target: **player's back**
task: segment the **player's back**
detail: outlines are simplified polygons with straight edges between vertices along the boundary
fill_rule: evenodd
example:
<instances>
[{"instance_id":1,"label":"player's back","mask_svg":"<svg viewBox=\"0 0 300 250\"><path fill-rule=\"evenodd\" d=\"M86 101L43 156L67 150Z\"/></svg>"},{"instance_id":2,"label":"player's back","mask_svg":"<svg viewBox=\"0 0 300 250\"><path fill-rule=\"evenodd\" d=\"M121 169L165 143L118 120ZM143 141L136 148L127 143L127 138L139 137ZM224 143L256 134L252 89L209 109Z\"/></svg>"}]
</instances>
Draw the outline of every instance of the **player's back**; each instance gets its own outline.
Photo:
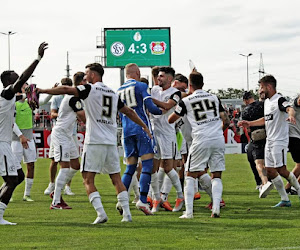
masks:
<instances>
[{"instance_id":1,"label":"player's back","mask_svg":"<svg viewBox=\"0 0 300 250\"><path fill-rule=\"evenodd\" d=\"M186 107L187 111L187 117L192 127L193 140L197 140L200 142L221 138L223 138L222 123L220 116L220 112L224 111L219 99L214 95L199 89L193 93L193 94L182 99Z\"/></svg>"},{"instance_id":2,"label":"player's back","mask_svg":"<svg viewBox=\"0 0 300 250\"><path fill-rule=\"evenodd\" d=\"M118 107L118 97L114 91L110 88L101 82L96 82L95 84L81 85L77 86L78 89L85 89L89 88L88 95L86 98L81 98L83 100L86 118L86 134L85 143L90 144L94 144L117 145L117 126L116 119Z\"/></svg>"},{"instance_id":3,"label":"player's back","mask_svg":"<svg viewBox=\"0 0 300 250\"><path fill-rule=\"evenodd\" d=\"M71 137L73 132L74 125L77 118L77 116L72 106L76 106L77 104L77 108L82 108L81 102L71 95L65 95L60 105L56 124L53 129L57 130L61 130L66 133L67 136Z\"/></svg>"},{"instance_id":4,"label":"player's back","mask_svg":"<svg viewBox=\"0 0 300 250\"><path fill-rule=\"evenodd\" d=\"M142 82L137 81L133 79L128 79L118 90L118 94L120 97L121 101L131 108L134 109L137 114L149 128L150 123L147 115L146 110L144 103L145 98L150 98L150 95L148 91L148 85ZM125 137L142 133L142 128L131 120L126 116L122 114L122 122L124 133L124 137Z\"/></svg>"}]
</instances>

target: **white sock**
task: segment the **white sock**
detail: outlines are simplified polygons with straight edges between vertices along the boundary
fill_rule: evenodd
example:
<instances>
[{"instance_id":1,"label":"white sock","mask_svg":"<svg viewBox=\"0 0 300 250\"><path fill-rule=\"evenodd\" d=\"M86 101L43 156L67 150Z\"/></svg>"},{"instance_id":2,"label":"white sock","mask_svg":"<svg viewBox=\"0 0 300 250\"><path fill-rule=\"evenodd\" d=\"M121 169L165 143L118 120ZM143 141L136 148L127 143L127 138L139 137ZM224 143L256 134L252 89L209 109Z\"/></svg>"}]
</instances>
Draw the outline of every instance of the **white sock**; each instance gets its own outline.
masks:
<instances>
[{"instance_id":1,"label":"white sock","mask_svg":"<svg viewBox=\"0 0 300 250\"><path fill-rule=\"evenodd\" d=\"M0 203L0 220L4 218L3 217L5 210L7 206L5 203L1 202Z\"/></svg>"},{"instance_id":2,"label":"white sock","mask_svg":"<svg viewBox=\"0 0 300 250\"><path fill-rule=\"evenodd\" d=\"M160 200L160 195L158 181L158 176L157 172L156 172L152 174L151 177L151 186L153 191L153 195L155 200Z\"/></svg>"},{"instance_id":3,"label":"white sock","mask_svg":"<svg viewBox=\"0 0 300 250\"><path fill-rule=\"evenodd\" d=\"M211 180L212 192L213 204L212 211L217 213L218 215L220 211L220 204L222 197L223 187L222 180L219 178L215 178Z\"/></svg>"},{"instance_id":4,"label":"white sock","mask_svg":"<svg viewBox=\"0 0 300 250\"><path fill-rule=\"evenodd\" d=\"M272 181L278 192L281 197L281 200L284 201L289 201L288 195L287 194L285 190L283 181L280 175L279 174L276 178L272 179Z\"/></svg>"},{"instance_id":5,"label":"white sock","mask_svg":"<svg viewBox=\"0 0 300 250\"><path fill-rule=\"evenodd\" d=\"M117 195L118 202L120 203L120 204L123 210L123 216L124 218L128 216L129 215L131 215L130 211L129 206L128 194L127 191L123 191L121 192Z\"/></svg>"},{"instance_id":6,"label":"white sock","mask_svg":"<svg viewBox=\"0 0 300 250\"><path fill-rule=\"evenodd\" d=\"M185 200L186 214L191 215L189 214L193 214L193 209L194 191L194 183L196 182L194 178L190 176L186 176L185 179L185 185L184 190L185 196Z\"/></svg>"},{"instance_id":7,"label":"white sock","mask_svg":"<svg viewBox=\"0 0 300 250\"><path fill-rule=\"evenodd\" d=\"M165 173L165 172L163 168L159 168L158 173L158 180L159 188L159 192L161 192L162 187L164 179Z\"/></svg>"},{"instance_id":8,"label":"white sock","mask_svg":"<svg viewBox=\"0 0 300 250\"><path fill-rule=\"evenodd\" d=\"M289 177L287 178L290 184L297 190L298 194L299 197L300 195L300 187L296 177L295 176L293 172L290 172Z\"/></svg>"},{"instance_id":9,"label":"white sock","mask_svg":"<svg viewBox=\"0 0 300 250\"><path fill-rule=\"evenodd\" d=\"M55 182L55 187L53 199L52 204L54 205L58 205L56 204L60 203L61 192L64 187L66 183L66 178L68 174L69 170L69 168L62 168L60 169Z\"/></svg>"},{"instance_id":10,"label":"white sock","mask_svg":"<svg viewBox=\"0 0 300 250\"><path fill-rule=\"evenodd\" d=\"M30 192L33 184L34 179L29 178L25 178L25 187L24 196L30 196Z\"/></svg>"},{"instance_id":11,"label":"white sock","mask_svg":"<svg viewBox=\"0 0 300 250\"><path fill-rule=\"evenodd\" d=\"M172 170L167 173L167 174L176 190L177 194L177 198L183 198L183 194L181 185L178 174L177 173L173 168Z\"/></svg>"},{"instance_id":12,"label":"white sock","mask_svg":"<svg viewBox=\"0 0 300 250\"><path fill-rule=\"evenodd\" d=\"M139 197L140 196L139 187L139 182L137 178L137 173L136 171L132 178L132 183L131 181L132 186L135 196L135 197Z\"/></svg>"},{"instance_id":13,"label":"white sock","mask_svg":"<svg viewBox=\"0 0 300 250\"><path fill-rule=\"evenodd\" d=\"M149 187L148 196L152 199L154 198L152 197L153 195L153 190L151 184Z\"/></svg>"},{"instance_id":14,"label":"white sock","mask_svg":"<svg viewBox=\"0 0 300 250\"><path fill-rule=\"evenodd\" d=\"M79 170L76 170L70 167L69 170L69 171L66 177L66 183L67 183L72 180L72 179L74 176L78 171Z\"/></svg>"},{"instance_id":15,"label":"white sock","mask_svg":"<svg viewBox=\"0 0 300 250\"><path fill-rule=\"evenodd\" d=\"M196 178L194 184L194 193L197 193L199 191L198 188L198 180L199 182L198 178Z\"/></svg>"},{"instance_id":16,"label":"white sock","mask_svg":"<svg viewBox=\"0 0 300 250\"><path fill-rule=\"evenodd\" d=\"M199 182L201 186L210 197L212 200L212 186L211 179L209 175L209 174L206 173L201 176L200 175Z\"/></svg>"},{"instance_id":17,"label":"white sock","mask_svg":"<svg viewBox=\"0 0 300 250\"><path fill-rule=\"evenodd\" d=\"M172 186L173 186L171 181L169 177L167 176L169 175L165 175L162 188L161 191L162 195L162 198L165 202L168 198L168 195L170 192L172 188Z\"/></svg>"},{"instance_id":18,"label":"white sock","mask_svg":"<svg viewBox=\"0 0 300 250\"><path fill-rule=\"evenodd\" d=\"M101 201L101 197L98 191L94 192L89 195L89 200L90 202L93 206L97 213L98 218L99 217L102 216L106 216L106 214Z\"/></svg>"}]
</instances>

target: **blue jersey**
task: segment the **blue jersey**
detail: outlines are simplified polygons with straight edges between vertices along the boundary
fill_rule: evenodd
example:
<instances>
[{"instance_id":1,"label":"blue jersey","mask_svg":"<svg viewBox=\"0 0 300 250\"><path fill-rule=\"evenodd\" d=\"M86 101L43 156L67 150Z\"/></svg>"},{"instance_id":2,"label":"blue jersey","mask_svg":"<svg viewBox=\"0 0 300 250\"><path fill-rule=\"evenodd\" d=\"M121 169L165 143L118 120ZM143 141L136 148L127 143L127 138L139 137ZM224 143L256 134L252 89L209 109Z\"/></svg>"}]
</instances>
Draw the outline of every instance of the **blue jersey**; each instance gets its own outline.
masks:
<instances>
[{"instance_id":1,"label":"blue jersey","mask_svg":"<svg viewBox=\"0 0 300 250\"><path fill-rule=\"evenodd\" d=\"M143 121L147 125L150 130L151 128L150 122L147 115L146 110L153 114L158 115L162 114L162 112L153 102L149 93L148 89L148 85L142 82L137 81L133 79L129 79L118 89L118 93L122 102L123 102L129 107L135 110L137 114ZM132 121L126 116L121 114L124 138L134 135L143 134L143 131L141 127Z\"/></svg>"}]
</instances>

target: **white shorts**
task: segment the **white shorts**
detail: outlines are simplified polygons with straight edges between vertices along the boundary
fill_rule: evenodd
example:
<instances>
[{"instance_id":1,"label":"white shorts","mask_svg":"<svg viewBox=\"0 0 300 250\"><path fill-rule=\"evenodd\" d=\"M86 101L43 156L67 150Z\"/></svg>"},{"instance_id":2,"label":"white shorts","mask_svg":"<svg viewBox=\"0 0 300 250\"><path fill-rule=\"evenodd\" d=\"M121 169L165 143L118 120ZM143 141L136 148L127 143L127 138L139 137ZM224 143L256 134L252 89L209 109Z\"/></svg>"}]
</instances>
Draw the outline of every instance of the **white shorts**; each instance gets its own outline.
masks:
<instances>
[{"instance_id":1,"label":"white shorts","mask_svg":"<svg viewBox=\"0 0 300 250\"><path fill-rule=\"evenodd\" d=\"M265 147L265 166L267 167L278 168L283 166L287 164L287 146L277 145L271 146L267 143Z\"/></svg>"},{"instance_id":2,"label":"white shorts","mask_svg":"<svg viewBox=\"0 0 300 250\"><path fill-rule=\"evenodd\" d=\"M120 167L120 163L118 149L116 145L88 144L84 144L80 169L81 172L90 172L107 174L111 174L120 173L121 169Z\"/></svg>"},{"instance_id":3,"label":"white shorts","mask_svg":"<svg viewBox=\"0 0 300 250\"><path fill-rule=\"evenodd\" d=\"M178 153L177 145L177 141L175 131L174 129L174 134L173 136L161 134L158 134L154 133L154 135L156 143L157 148L157 152L154 157L156 159L175 159L176 153L177 151Z\"/></svg>"},{"instance_id":4,"label":"white shorts","mask_svg":"<svg viewBox=\"0 0 300 250\"><path fill-rule=\"evenodd\" d=\"M36 148L34 140L33 139L27 142L29 147L26 149L24 149L20 141L12 141L11 147L12 149L12 151L16 158L19 163L21 163L23 158L23 162L26 163L36 162L37 159Z\"/></svg>"},{"instance_id":5,"label":"white shorts","mask_svg":"<svg viewBox=\"0 0 300 250\"><path fill-rule=\"evenodd\" d=\"M71 158L72 159L76 159L79 158L79 154L78 150L75 145L74 141L72 137L68 137L65 133L58 133L53 131L51 138L51 143L53 144L54 152L54 161L57 162L61 162L59 161L65 162L69 162Z\"/></svg>"},{"instance_id":6,"label":"white shorts","mask_svg":"<svg viewBox=\"0 0 300 250\"><path fill-rule=\"evenodd\" d=\"M208 163L210 170L210 172L223 171L225 170L225 156L224 158L225 150L225 143L223 138L216 140L208 141L197 143L193 140L193 142L189 150L189 154L185 168L185 171L191 172L204 171Z\"/></svg>"},{"instance_id":7,"label":"white shorts","mask_svg":"<svg viewBox=\"0 0 300 250\"><path fill-rule=\"evenodd\" d=\"M78 151L79 154L79 144L77 134L72 136L74 143L75 146Z\"/></svg>"},{"instance_id":8,"label":"white shorts","mask_svg":"<svg viewBox=\"0 0 300 250\"><path fill-rule=\"evenodd\" d=\"M54 157L54 147L52 142L52 138L51 139L49 153L49 157L48 155L49 159L53 159ZM53 137L51 135L49 136Z\"/></svg>"},{"instance_id":9,"label":"white shorts","mask_svg":"<svg viewBox=\"0 0 300 250\"><path fill-rule=\"evenodd\" d=\"M181 155L186 154L187 154L187 143L185 139L183 137L182 145L181 146L180 153Z\"/></svg>"},{"instance_id":10,"label":"white shorts","mask_svg":"<svg viewBox=\"0 0 300 250\"><path fill-rule=\"evenodd\" d=\"M1 142L0 140L0 176L18 176L17 170L20 169L21 169L21 167L20 163L17 163L17 160L13 153L11 148L11 144L7 142Z\"/></svg>"}]
</instances>

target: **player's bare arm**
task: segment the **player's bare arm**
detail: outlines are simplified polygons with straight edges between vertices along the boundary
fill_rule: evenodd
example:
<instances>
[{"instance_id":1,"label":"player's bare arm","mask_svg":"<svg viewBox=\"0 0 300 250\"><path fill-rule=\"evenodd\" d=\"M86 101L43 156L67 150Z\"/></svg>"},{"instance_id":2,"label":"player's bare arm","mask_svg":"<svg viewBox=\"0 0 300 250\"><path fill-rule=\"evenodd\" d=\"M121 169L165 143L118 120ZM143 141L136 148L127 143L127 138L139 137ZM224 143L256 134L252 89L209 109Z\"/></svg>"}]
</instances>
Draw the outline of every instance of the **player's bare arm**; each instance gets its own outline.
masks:
<instances>
[{"instance_id":1,"label":"player's bare arm","mask_svg":"<svg viewBox=\"0 0 300 250\"><path fill-rule=\"evenodd\" d=\"M287 119L288 122L289 120L292 124L296 124L295 113L295 112L294 108L293 108L289 106L286 110L289 116Z\"/></svg>"},{"instance_id":2,"label":"player's bare arm","mask_svg":"<svg viewBox=\"0 0 300 250\"><path fill-rule=\"evenodd\" d=\"M230 124L230 120L229 117L226 112L220 112L220 116L223 122L223 131L224 131L228 128Z\"/></svg>"},{"instance_id":3,"label":"player's bare arm","mask_svg":"<svg viewBox=\"0 0 300 250\"><path fill-rule=\"evenodd\" d=\"M152 138L152 135L147 126L140 118L133 109L130 108L126 106L125 106L118 110L127 116L130 119L134 122L142 127L144 131L148 134L149 138Z\"/></svg>"},{"instance_id":4,"label":"player's bare arm","mask_svg":"<svg viewBox=\"0 0 300 250\"><path fill-rule=\"evenodd\" d=\"M162 109L168 110L172 108L177 104L174 100L170 99L169 98L168 102L163 102L158 100L154 98L152 98L152 99L154 103L155 104L159 107L164 108Z\"/></svg>"},{"instance_id":5,"label":"player's bare arm","mask_svg":"<svg viewBox=\"0 0 300 250\"><path fill-rule=\"evenodd\" d=\"M177 121L180 117L180 116L173 112L168 118L168 122L171 124Z\"/></svg>"},{"instance_id":6,"label":"player's bare arm","mask_svg":"<svg viewBox=\"0 0 300 250\"><path fill-rule=\"evenodd\" d=\"M41 43L38 49L38 57L21 75L18 80L14 83L13 87L13 91L16 93L19 92L24 83L27 81L34 71L39 62L43 57L44 55L44 51L48 48L48 44L44 42L42 43Z\"/></svg>"},{"instance_id":7,"label":"player's bare arm","mask_svg":"<svg viewBox=\"0 0 300 250\"><path fill-rule=\"evenodd\" d=\"M48 89L44 89L36 88L37 93L45 93L53 95L57 95L66 94L73 95L77 97L79 96L78 91L76 88L69 86L68 86L62 85L64 86L59 86L54 88Z\"/></svg>"},{"instance_id":8,"label":"player's bare arm","mask_svg":"<svg viewBox=\"0 0 300 250\"><path fill-rule=\"evenodd\" d=\"M85 111L83 110L76 112L77 116L77 118L83 122L84 123L86 123Z\"/></svg>"},{"instance_id":9,"label":"player's bare arm","mask_svg":"<svg viewBox=\"0 0 300 250\"><path fill-rule=\"evenodd\" d=\"M261 126L265 125L265 119L263 116L262 118L252 121L244 121L246 120L239 121L237 125L240 127L241 126L243 126L247 128L253 126Z\"/></svg>"}]
</instances>

